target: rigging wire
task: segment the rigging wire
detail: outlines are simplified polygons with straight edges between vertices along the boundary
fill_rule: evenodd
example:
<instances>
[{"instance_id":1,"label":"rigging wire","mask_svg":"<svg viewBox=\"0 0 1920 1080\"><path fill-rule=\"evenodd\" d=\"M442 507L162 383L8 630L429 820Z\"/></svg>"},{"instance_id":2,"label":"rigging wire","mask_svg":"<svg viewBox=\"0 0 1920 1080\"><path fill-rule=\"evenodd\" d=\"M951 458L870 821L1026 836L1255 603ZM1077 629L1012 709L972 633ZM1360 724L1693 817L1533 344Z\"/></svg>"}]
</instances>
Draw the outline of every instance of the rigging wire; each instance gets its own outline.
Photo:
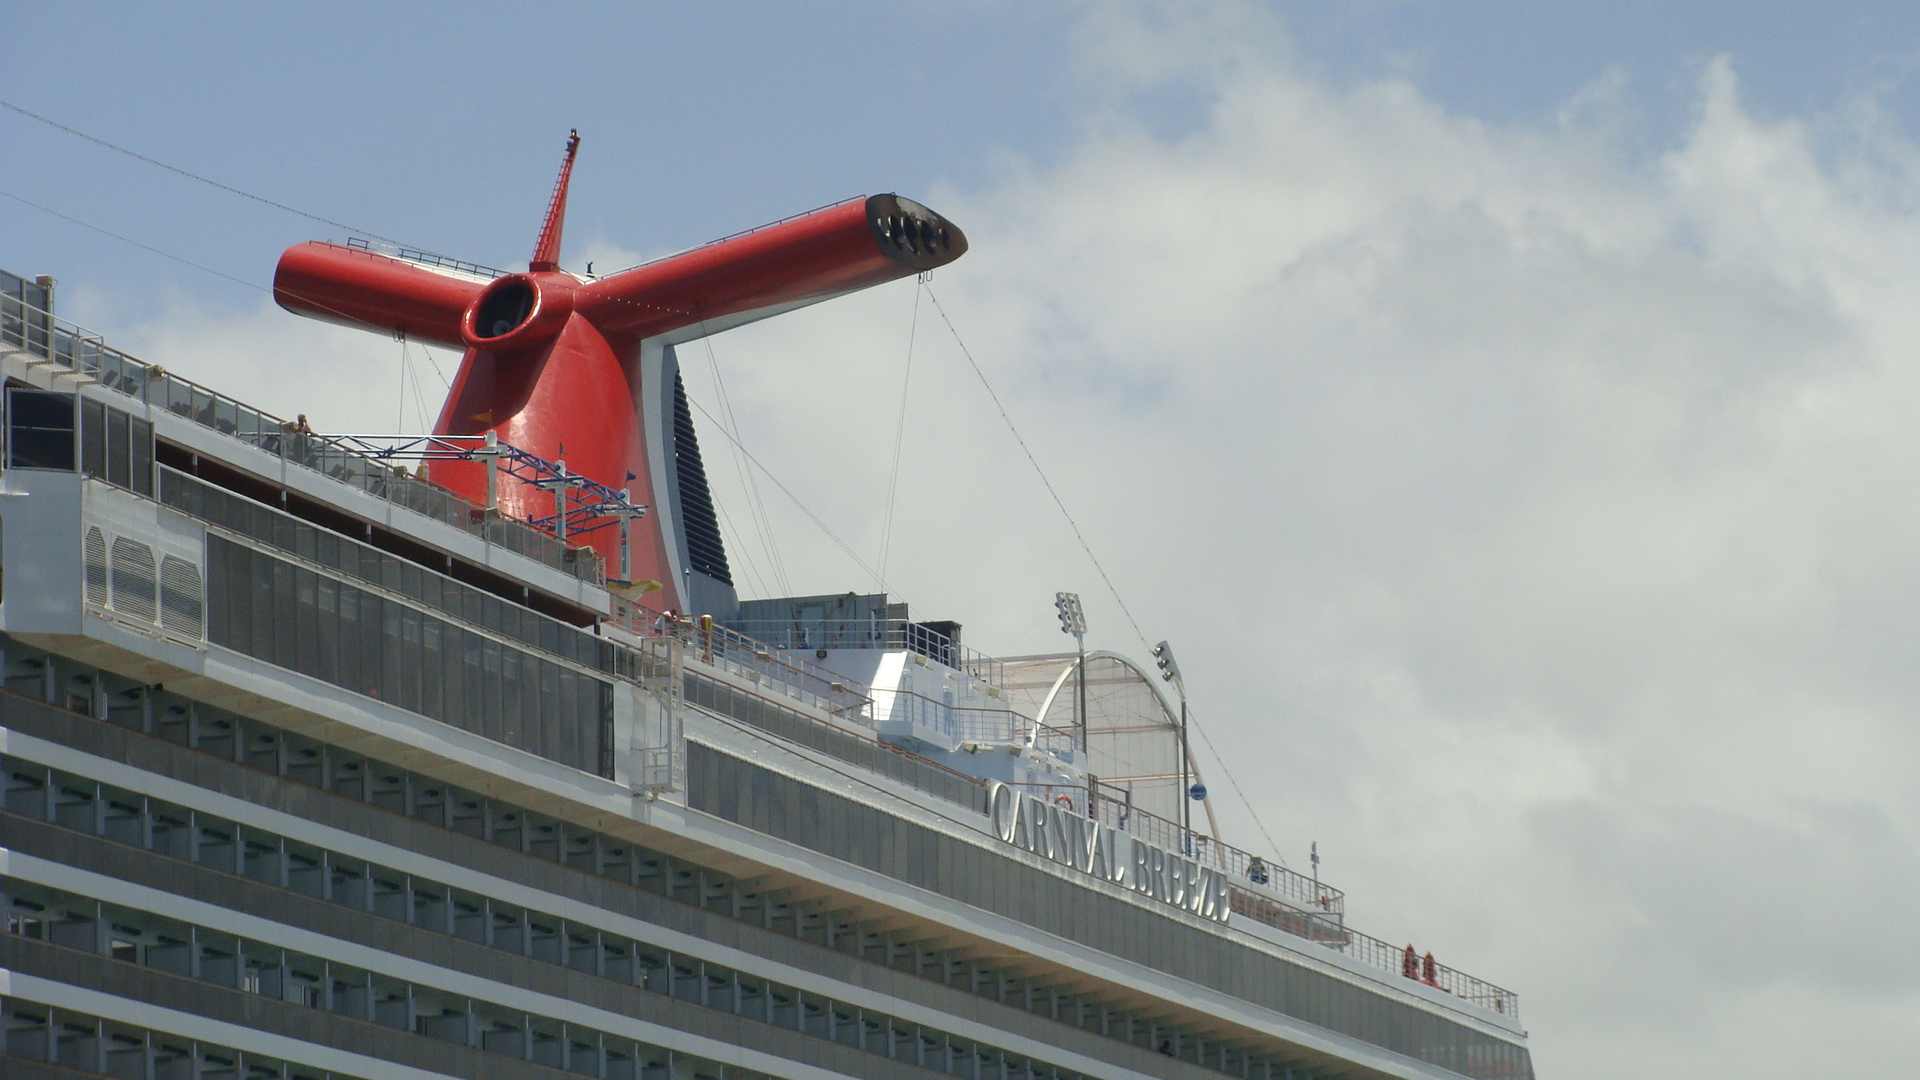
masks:
<instances>
[{"instance_id":1,"label":"rigging wire","mask_svg":"<svg viewBox=\"0 0 1920 1080\"><path fill-rule=\"evenodd\" d=\"M66 125L8 102L0 100L0 107L68 134L189 179L294 215L373 239L398 244L402 242L375 233L297 209L158 160Z\"/></svg>"},{"instance_id":2,"label":"rigging wire","mask_svg":"<svg viewBox=\"0 0 1920 1080\"><path fill-rule=\"evenodd\" d=\"M1069 525L1075 537L1144 647L1151 648L1141 627L1086 539L1080 527L1011 418L1001 400L939 301L931 286L928 282L925 287L929 299L945 324L969 365L994 404L1001 418L1040 479L1047 492Z\"/></svg>"},{"instance_id":3,"label":"rigging wire","mask_svg":"<svg viewBox=\"0 0 1920 1080\"><path fill-rule=\"evenodd\" d=\"M706 352L719 406L725 419L714 418L734 449L733 462L748 495L750 515L754 522L758 538L767 557L769 576L782 592L791 595L791 584L775 540L775 532L753 470L746 468L741 455L751 459L738 435L739 425L727 392L710 335L703 335L702 342Z\"/></svg>"},{"instance_id":4,"label":"rigging wire","mask_svg":"<svg viewBox=\"0 0 1920 1080\"><path fill-rule=\"evenodd\" d=\"M897 418L890 476L884 510L879 565L880 576L884 577L888 564L909 396L909 392L921 296L931 277L931 272L923 272L917 277L907 351Z\"/></svg>"},{"instance_id":5,"label":"rigging wire","mask_svg":"<svg viewBox=\"0 0 1920 1080\"><path fill-rule=\"evenodd\" d=\"M784 494L831 540L853 561L854 565L879 581L883 590L890 591L875 569L864 560L792 491L728 432L718 417L690 398L689 404L717 426L745 459L750 462L779 490Z\"/></svg>"},{"instance_id":6,"label":"rigging wire","mask_svg":"<svg viewBox=\"0 0 1920 1080\"><path fill-rule=\"evenodd\" d=\"M401 408L401 421L396 427L396 434L404 434L404 414L407 401L407 393L410 385L414 409L420 432L431 431L426 418L427 401L418 366L412 359L408 346L408 339L400 336L402 377Z\"/></svg>"},{"instance_id":7,"label":"rigging wire","mask_svg":"<svg viewBox=\"0 0 1920 1080\"><path fill-rule=\"evenodd\" d=\"M1201 737L1202 742L1219 766L1221 775L1225 777L1267 843L1269 849L1283 866L1287 865L1286 859L1251 802L1228 767L1225 759L1213 745L1205 729L1196 722L1190 703L1188 709L1188 721L1190 729Z\"/></svg>"},{"instance_id":8,"label":"rigging wire","mask_svg":"<svg viewBox=\"0 0 1920 1080\"><path fill-rule=\"evenodd\" d=\"M404 417L408 387L406 375L407 369L407 354L405 338L398 338L400 346L399 385L397 397L396 423L395 428L396 435L404 432Z\"/></svg>"},{"instance_id":9,"label":"rigging wire","mask_svg":"<svg viewBox=\"0 0 1920 1080\"><path fill-rule=\"evenodd\" d=\"M433 371L446 390L451 391L450 382L440 368L430 348L423 343L421 349Z\"/></svg>"},{"instance_id":10,"label":"rigging wire","mask_svg":"<svg viewBox=\"0 0 1920 1080\"><path fill-rule=\"evenodd\" d=\"M233 283L264 293L271 293L269 289L254 282L245 280L140 242L0 189L0 195L9 199L63 220L139 248L148 252L219 277Z\"/></svg>"},{"instance_id":11,"label":"rigging wire","mask_svg":"<svg viewBox=\"0 0 1920 1080\"><path fill-rule=\"evenodd\" d=\"M1006 408L937 297L929 282L922 282L928 297L972 370L991 399L1001 418L1040 479L1048 494L1069 525L1076 539L1128 622L1144 649L1151 650L1147 637L1106 570L1095 554L1079 525L1012 419ZM1194 721L1190 704L1187 723L1199 735L1220 766L1221 771L1240 798L1273 852L1278 856L1279 848L1228 768L1225 760L1213 746L1204 729Z\"/></svg>"},{"instance_id":12,"label":"rigging wire","mask_svg":"<svg viewBox=\"0 0 1920 1080\"><path fill-rule=\"evenodd\" d=\"M770 595L766 582L752 556L750 548L745 544L743 535L733 524L720 503L716 502L714 506L721 527L730 539L731 549L743 559L747 574L752 580L757 593L762 596Z\"/></svg>"}]
</instances>

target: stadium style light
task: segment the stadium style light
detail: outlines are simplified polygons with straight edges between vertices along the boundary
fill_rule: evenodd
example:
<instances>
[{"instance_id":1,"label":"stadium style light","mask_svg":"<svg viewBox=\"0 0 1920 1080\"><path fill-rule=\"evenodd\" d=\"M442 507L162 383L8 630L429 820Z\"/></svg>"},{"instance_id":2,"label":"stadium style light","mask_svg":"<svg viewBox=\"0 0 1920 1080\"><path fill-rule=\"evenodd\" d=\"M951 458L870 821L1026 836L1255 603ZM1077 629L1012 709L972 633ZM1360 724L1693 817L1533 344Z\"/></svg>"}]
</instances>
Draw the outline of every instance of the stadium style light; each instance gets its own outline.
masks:
<instances>
[{"instance_id":1,"label":"stadium style light","mask_svg":"<svg viewBox=\"0 0 1920 1080\"><path fill-rule=\"evenodd\" d=\"M1086 632L1086 625L1083 610L1077 593L1065 592L1057 592L1055 600L1062 631L1079 639L1083 639Z\"/></svg>"},{"instance_id":2,"label":"stadium style light","mask_svg":"<svg viewBox=\"0 0 1920 1080\"><path fill-rule=\"evenodd\" d=\"M1151 650L1163 679L1174 686L1178 693L1180 708L1181 790L1182 823L1190 850L1191 842L1191 803L1197 798L1204 798L1204 787L1195 797L1188 742L1188 705L1182 676L1169 641L1163 640Z\"/></svg>"},{"instance_id":3,"label":"stadium style light","mask_svg":"<svg viewBox=\"0 0 1920 1080\"><path fill-rule=\"evenodd\" d=\"M1169 642L1164 640L1152 647L1152 652L1163 679L1181 689L1184 694L1180 670Z\"/></svg>"},{"instance_id":4,"label":"stadium style light","mask_svg":"<svg viewBox=\"0 0 1920 1080\"><path fill-rule=\"evenodd\" d=\"M1076 639L1078 658L1076 669L1076 693L1077 709L1076 736L1077 748L1084 753L1087 749L1087 703L1085 673L1085 644L1086 624L1083 610L1077 592L1056 592L1055 602L1062 630Z\"/></svg>"}]
</instances>

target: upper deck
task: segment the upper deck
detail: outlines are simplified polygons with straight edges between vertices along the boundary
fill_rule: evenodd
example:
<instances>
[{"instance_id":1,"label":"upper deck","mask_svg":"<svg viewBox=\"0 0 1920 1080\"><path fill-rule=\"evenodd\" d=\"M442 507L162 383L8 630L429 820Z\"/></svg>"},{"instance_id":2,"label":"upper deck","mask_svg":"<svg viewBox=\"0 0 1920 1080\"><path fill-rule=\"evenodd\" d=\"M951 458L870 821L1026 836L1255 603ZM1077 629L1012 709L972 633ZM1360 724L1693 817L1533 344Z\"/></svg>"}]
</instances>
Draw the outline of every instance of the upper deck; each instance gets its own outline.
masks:
<instances>
[{"instance_id":1,"label":"upper deck","mask_svg":"<svg viewBox=\"0 0 1920 1080\"><path fill-rule=\"evenodd\" d=\"M596 554L472 504L404 471L115 351L94 336L18 299L0 300L0 365L7 379L4 632L47 653L48 686L61 664L93 668L94 685L132 694L159 684L204 706L386 762L684 861L720 905L774 919L769 894L827 927L879 925L917 955L993 957L997 994L1016 977L1027 989L1121 1002L1183 1040L1201 1064L1290 1059L1342 1062L1357 1075L1531 1076L1514 994L1440 964L1408 966L1404 950L1350 928L1340 891L1115 799L1083 798L1074 814L1026 797L1034 773L1007 783L904 749L899 732L943 724L956 741L1044 756L1053 727L1005 697L993 708L963 709L894 681L863 682L792 649L700 620L669 619L611 594ZM909 636L878 651L991 688L1002 669L935 637Z\"/></svg>"}]
</instances>

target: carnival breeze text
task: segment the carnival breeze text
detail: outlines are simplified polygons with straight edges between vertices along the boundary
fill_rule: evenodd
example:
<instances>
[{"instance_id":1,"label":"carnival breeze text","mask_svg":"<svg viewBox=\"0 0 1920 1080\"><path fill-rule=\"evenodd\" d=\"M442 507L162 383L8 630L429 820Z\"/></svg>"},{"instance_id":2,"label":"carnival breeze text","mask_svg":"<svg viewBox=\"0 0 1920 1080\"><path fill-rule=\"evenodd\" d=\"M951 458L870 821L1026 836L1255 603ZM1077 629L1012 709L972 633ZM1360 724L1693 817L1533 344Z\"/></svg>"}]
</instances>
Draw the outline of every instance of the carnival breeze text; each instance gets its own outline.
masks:
<instances>
[{"instance_id":1,"label":"carnival breeze text","mask_svg":"<svg viewBox=\"0 0 1920 1080\"><path fill-rule=\"evenodd\" d=\"M1054 805L1033 796L1021 796L1009 785L996 781L989 787L989 813L998 838L1017 847L1150 896L1204 917L1226 923L1230 913L1227 875L1076 814L1071 808Z\"/></svg>"}]
</instances>

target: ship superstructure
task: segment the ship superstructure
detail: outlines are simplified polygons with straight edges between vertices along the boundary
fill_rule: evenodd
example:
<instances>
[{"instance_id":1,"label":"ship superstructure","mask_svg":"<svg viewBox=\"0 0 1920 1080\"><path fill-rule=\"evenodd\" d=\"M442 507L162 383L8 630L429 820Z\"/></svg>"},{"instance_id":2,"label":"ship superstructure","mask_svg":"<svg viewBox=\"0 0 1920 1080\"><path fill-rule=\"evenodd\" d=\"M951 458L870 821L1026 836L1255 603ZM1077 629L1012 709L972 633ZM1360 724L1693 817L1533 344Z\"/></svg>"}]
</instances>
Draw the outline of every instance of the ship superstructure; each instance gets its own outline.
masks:
<instances>
[{"instance_id":1,"label":"ship superstructure","mask_svg":"<svg viewBox=\"0 0 1920 1080\"><path fill-rule=\"evenodd\" d=\"M971 650L956 623L920 619L884 594L735 599L671 352L675 341L925 268L965 250L951 222L894 195L856 200L595 282L557 268L565 172L528 274L510 276L413 252L346 245L290 250L277 283L286 306L470 349L436 435L416 441L321 435L128 356L55 316L51 284L0 273L0 366L6 378L0 532L0 751L6 782L0 817L0 990L7 1022L0 1073L32 1078L745 1077L1532 1077L1514 994L1349 927L1341 891L1187 825L1177 705L1150 669L1113 652L994 658ZM633 413L592 446L543 407L549 378L620 390ZM601 301L663 308L640 327L590 316ZM563 306L567 314L515 350L495 347Z\"/></svg>"}]
</instances>

